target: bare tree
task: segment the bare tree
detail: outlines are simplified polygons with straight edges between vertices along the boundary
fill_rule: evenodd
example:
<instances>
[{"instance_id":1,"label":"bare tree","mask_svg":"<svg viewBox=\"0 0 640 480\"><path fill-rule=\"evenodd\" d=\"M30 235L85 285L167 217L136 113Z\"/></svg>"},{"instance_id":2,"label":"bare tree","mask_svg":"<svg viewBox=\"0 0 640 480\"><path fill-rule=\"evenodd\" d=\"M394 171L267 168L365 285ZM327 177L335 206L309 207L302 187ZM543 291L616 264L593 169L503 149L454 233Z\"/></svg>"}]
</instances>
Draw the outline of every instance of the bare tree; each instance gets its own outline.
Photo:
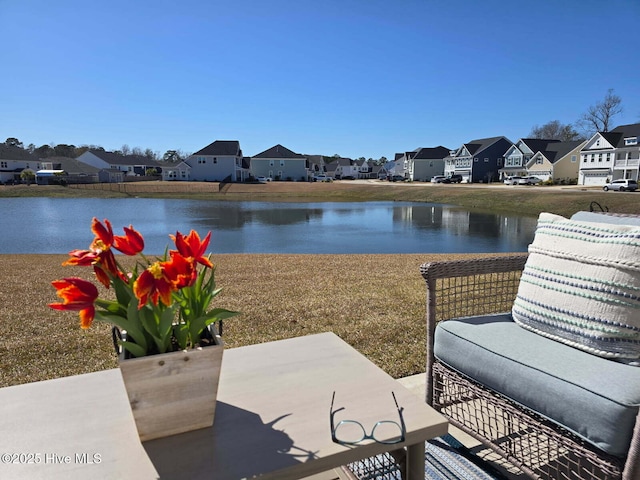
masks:
<instances>
[{"instance_id":1,"label":"bare tree","mask_svg":"<svg viewBox=\"0 0 640 480\"><path fill-rule=\"evenodd\" d=\"M551 139L563 141L572 141L581 139L580 135L571 124L563 124L557 120L553 120L541 126L535 125L532 129L529 135L530 138L543 139Z\"/></svg>"},{"instance_id":2,"label":"bare tree","mask_svg":"<svg viewBox=\"0 0 640 480\"><path fill-rule=\"evenodd\" d=\"M577 123L589 137L598 132L608 132L611 126L611 121L613 117L623 111L622 102L621 98L613 93L613 89L609 89L603 100L590 107L581 117Z\"/></svg>"}]
</instances>

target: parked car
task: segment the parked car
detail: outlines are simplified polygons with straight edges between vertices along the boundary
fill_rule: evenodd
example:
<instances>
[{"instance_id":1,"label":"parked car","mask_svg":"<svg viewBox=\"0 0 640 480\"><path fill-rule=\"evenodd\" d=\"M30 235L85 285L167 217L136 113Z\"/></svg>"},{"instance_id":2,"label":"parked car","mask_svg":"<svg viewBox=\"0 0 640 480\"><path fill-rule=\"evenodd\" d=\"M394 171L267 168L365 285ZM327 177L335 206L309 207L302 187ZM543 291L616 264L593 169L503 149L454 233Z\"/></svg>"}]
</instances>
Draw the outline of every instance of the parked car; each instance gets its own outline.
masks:
<instances>
[{"instance_id":1,"label":"parked car","mask_svg":"<svg viewBox=\"0 0 640 480\"><path fill-rule=\"evenodd\" d=\"M316 182L331 182L332 180L332 178L327 176L323 174L313 175L313 181Z\"/></svg>"},{"instance_id":2,"label":"parked car","mask_svg":"<svg viewBox=\"0 0 640 480\"><path fill-rule=\"evenodd\" d=\"M532 176L527 176L529 177L523 177L518 179L518 185L535 185L541 182L542 181L540 178Z\"/></svg>"},{"instance_id":3,"label":"parked car","mask_svg":"<svg viewBox=\"0 0 640 480\"><path fill-rule=\"evenodd\" d=\"M636 180L628 179L621 179L617 180L614 180L610 182L603 186L603 190L606 191L610 190L617 191L630 191L632 192L638 190L638 184Z\"/></svg>"},{"instance_id":4,"label":"parked car","mask_svg":"<svg viewBox=\"0 0 640 480\"><path fill-rule=\"evenodd\" d=\"M394 175L391 177L391 181L394 182L401 181L405 181L406 179L406 177L402 175Z\"/></svg>"},{"instance_id":5,"label":"parked car","mask_svg":"<svg viewBox=\"0 0 640 480\"><path fill-rule=\"evenodd\" d=\"M463 179L462 175L458 174L452 174L448 179L450 183L461 183Z\"/></svg>"},{"instance_id":6,"label":"parked car","mask_svg":"<svg viewBox=\"0 0 640 480\"><path fill-rule=\"evenodd\" d=\"M506 177L504 181L504 184L509 185L517 185L520 179L524 177L516 176L509 176L511 177Z\"/></svg>"},{"instance_id":7,"label":"parked car","mask_svg":"<svg viewBox=\"0 0 640 480\"><path fill-rule=\"evenodd\" d=\"M431 183L445 183L445 182L447 179L447 177L443 175L437 175L431 178Z\"/></svg>"},{"instance_id":8,"label":"parked car","mask_svg":"<svg viewBox=\"0 0 640 480\"><path fill-rule=\"evenodd\" d=\"M260 176L255 179L260 183L265 183L273 181L271 177Z\"/></svg>"}]
</instances>

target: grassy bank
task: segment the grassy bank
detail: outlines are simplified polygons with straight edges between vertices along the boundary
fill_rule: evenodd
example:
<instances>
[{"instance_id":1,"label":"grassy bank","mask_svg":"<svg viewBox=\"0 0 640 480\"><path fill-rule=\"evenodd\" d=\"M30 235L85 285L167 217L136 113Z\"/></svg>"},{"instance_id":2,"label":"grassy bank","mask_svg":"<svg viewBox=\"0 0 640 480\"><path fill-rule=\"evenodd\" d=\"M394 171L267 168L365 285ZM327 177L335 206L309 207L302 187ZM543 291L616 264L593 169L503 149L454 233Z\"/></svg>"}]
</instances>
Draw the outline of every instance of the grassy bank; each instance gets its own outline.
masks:
<instances>
[{"instance_id":1,"label":"grassy bank","mask_svg":"<svg viewBox=\"0 0 640 480\"><path fill-rule=\"evenodd\" d=\"M224 336L228 348L327 331L334 332L394 377L400 377L423 371L425 359L425 286L419 272L420 263L446 258L441 255L250 255L214 255L219 286L225 288L216 305L240 311L242 315L226 322ZM0 255L0 297L0 316L3 334L0 340L0 387L95 371L116 366L109 327L97 323L88 331L80 330L77 313L52 311L47 304L58 300L49 282L54 279L70 276L91 277L91 269L78 267L61 267L67 255ZM460 258L464 255L448 255L447 258Z\"/></svg>"},{"instance_id":2,"label":"grassy bank","mask_svg":"<svg viewBox=\"0 0 640 480\"><path fill-rule=\"evenodd\" d=\"M615 212L626 213L640 213L640 193L604 192L598 187L542 187L506 186L501 184L481 185L434 185L421 183L409 184L395 184L386 182L364 183L345 182L320 183L273 182L266 184L229 184L219 192L219 184L200 182L143 182L89 186L79 188L48 186L17 186L0 188L0 197L40 196L81 198L92 197L105 198L139 196L144 197L181 198L237 201L243 200L274 201L414 201L453 204L472 210L476 210L537 216L542 210L568 216L579 210L587 210L591 202L595 201Z\"/></svg>"}]
</instances>

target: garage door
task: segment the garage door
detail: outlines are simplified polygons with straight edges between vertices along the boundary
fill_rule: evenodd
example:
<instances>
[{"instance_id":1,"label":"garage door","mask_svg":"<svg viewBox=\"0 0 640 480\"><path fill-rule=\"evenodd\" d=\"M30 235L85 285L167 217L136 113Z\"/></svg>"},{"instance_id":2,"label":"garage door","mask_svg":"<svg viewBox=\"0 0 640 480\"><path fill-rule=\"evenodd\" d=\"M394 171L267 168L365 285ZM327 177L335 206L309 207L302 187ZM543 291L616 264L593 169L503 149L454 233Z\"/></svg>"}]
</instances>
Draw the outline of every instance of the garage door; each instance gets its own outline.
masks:
<instances>
[{"instance_id":1,"label":"garage door","mask_svg":"<svg viewBox=\"0 0 640 480\"><path fill-rule=\"evenodd\" d=\"M597 172L599 173L583 173L583 180L582 184L585 185L600 185L598 186L604 185L607 181L607 173Z\"/></svg>"}]
</instances>

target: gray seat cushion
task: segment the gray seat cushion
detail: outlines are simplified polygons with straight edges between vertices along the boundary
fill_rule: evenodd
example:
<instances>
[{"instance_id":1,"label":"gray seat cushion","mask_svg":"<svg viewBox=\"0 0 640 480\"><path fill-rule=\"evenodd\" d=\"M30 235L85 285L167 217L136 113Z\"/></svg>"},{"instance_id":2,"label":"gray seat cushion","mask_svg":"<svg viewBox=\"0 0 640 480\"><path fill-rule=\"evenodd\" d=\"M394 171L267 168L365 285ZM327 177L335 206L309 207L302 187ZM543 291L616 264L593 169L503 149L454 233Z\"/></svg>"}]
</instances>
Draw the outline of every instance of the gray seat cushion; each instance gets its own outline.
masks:
<instances>
[{"instance_id":1,"label":"gray seat cushion","mask_svg":"<svg viewBox=\"0 0 640 480\"><path fill-rule=\"evenodd\" d=\"M624 457L629 449L633 428L640 404L640 368L596 356L544 337L522 328L513 322L510 314L465 318L441 322L436 329L434 354L439 360L463 374L556 422L602 450L615 456Z\"/></svg>"}]
</instances>

